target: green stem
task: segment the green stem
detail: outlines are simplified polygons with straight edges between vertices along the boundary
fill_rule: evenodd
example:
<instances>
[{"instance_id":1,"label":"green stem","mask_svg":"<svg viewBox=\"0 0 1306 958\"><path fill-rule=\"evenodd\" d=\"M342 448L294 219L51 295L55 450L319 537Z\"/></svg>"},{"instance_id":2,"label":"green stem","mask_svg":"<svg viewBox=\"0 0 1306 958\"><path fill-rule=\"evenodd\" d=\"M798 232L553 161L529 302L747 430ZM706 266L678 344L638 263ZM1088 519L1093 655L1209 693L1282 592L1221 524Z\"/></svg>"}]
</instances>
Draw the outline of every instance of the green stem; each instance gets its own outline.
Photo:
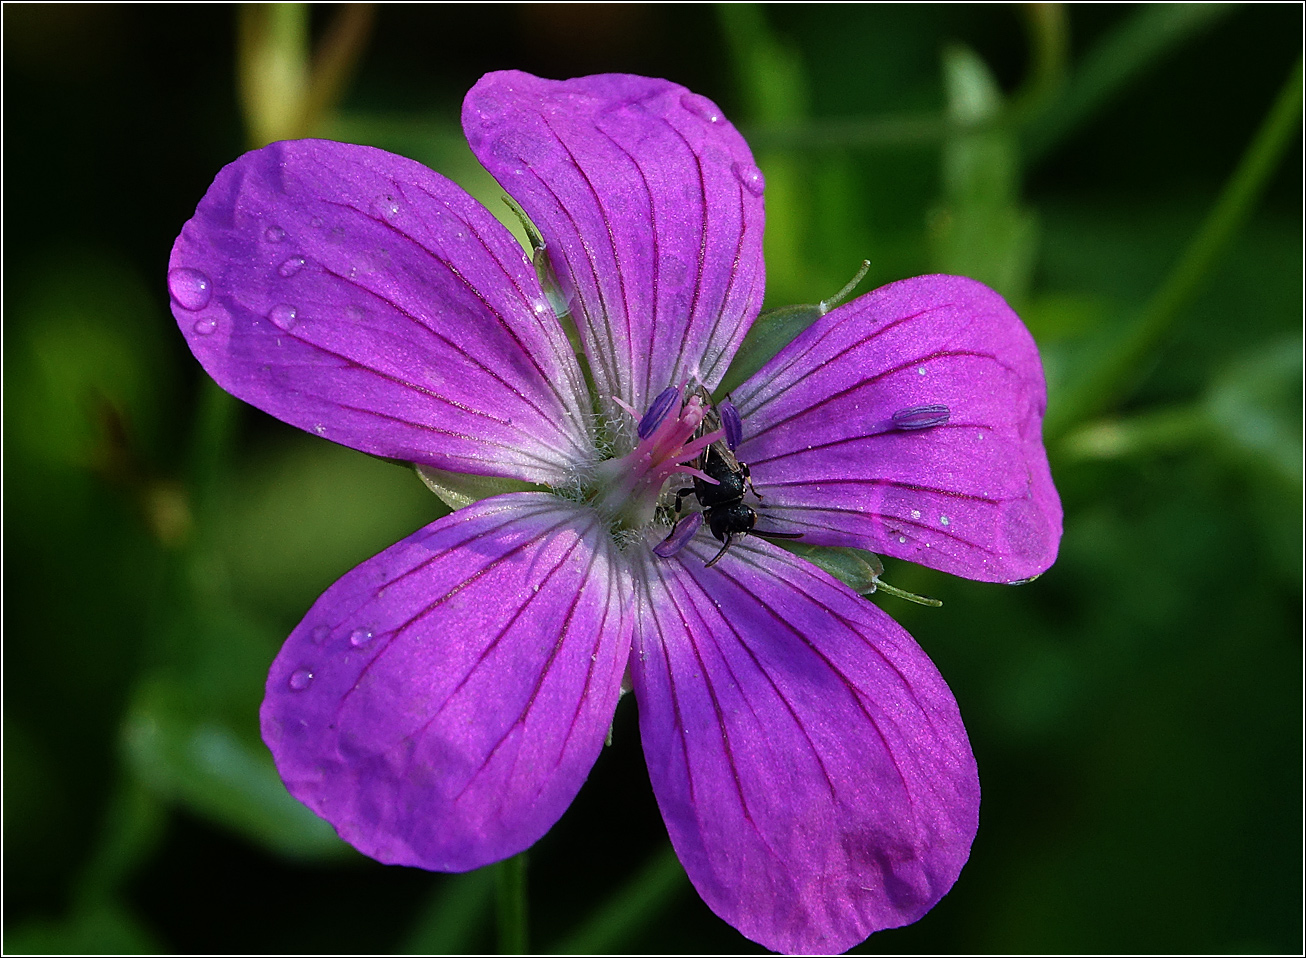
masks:
<instances>
[{"instance_id":1,"label":"green stem","mask_svg":"<svg viewBox=\"0 0 1306 958\"><path fill-rule=\"evenodd\" d=\"M577 930L554 950L559 954L610 954L618 952L661 915L680 893L689 887L683 868L671 846L667 844L623 887L594 912Z\"/></svg>"},{"instance_id":2,"label":"green stem","mask_svg":"<svg viewBox=\"0 0 1306 958\"><path fill-rule=\"evenodd\" d=\"M498 916L498 941L500 954L527 954L527 921L526 876L527 853L523 852L494 866L496 876Z\"/></svg>"},{"instance_id":3,"label":"green stem","mask_svg":"<svg viewBox=\"0 0 1306 958\"><path fill-rule=\"evenodd\" d=\"M1132 386L1142 363L1162 342L1177 318L1192 303L1213 265L1252 212L1301 120L1302 88L1302 62L1299 58L1266 118L1216 202L1173 270L1123 337L1049 412L1044 434L1050 438L1059 436L1076 422L1101 414L1124 397Z\"/></svg>"}]
</instances>

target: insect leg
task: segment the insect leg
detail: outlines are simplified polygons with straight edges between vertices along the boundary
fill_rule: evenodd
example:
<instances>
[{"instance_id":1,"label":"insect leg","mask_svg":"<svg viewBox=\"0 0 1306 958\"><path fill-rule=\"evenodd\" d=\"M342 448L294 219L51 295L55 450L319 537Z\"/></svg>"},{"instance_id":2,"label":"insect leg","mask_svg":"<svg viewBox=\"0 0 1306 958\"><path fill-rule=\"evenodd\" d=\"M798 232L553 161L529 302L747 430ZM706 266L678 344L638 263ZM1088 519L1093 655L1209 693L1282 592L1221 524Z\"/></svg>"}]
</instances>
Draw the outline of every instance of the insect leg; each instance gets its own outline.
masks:
<instances>
[{"instance_id":1,"label":"insect leg","mask_svg":"<svg viewBox=\"0 0 1306 958\"><path fill-rule=\"evenodd\" d=\"M724 543L719 551L710 561L705 564L705 568L713 566L723 556L730 546L733 538L733 533L727 532L724 539Z\"/></svg>"}]
</instances>

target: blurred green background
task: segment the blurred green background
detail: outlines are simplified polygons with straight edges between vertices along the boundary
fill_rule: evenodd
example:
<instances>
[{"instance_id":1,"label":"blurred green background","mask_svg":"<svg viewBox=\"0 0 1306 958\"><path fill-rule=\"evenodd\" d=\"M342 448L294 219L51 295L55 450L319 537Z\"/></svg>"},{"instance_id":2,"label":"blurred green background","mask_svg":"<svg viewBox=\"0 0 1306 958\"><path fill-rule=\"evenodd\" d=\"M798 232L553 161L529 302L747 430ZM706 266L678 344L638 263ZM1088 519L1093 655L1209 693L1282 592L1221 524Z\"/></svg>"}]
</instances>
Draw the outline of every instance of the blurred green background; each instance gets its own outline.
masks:
<instances>
[{"instance_id":1,"label":"blurred green background","mask_svg":"<svg viewBox=\"0 0 1306 958\"><path fill-rule=\"evenodd\" d=\"M1042 348L1051 391L1047 441L1067 520L1059 563L1032 586L982 586L890 561L889 581L946 600L938 611L878 598L928 650L958 697L980 767L985 805L971 860L951 894L916 926L874 935L860 950L896 952L1300 952L1302 945L1302 203L1300 6L488 6L269 8L4 5L4 946L6 951L353 952L493 950L494 880L385 867L358 856L284 792L256 732L264 674L282 639L336 577L443 511L413 474L302 434L224 396L202 374L170 317L164 275L170 245L219 168L262 139L309 134L380 145L454 177L499 212L498 190L470 157L457 124L462 95L484 71L514 67L557 78L611 70L669 77L717 101L748 137L768 180L768 305L815 301L836 292L868 257L874 285L933 270L966 273L997 287L1022 314ZM758 951L705 909L670 855L640 755L634 701L625 700L608 747L572 809L529 856L530 947L537 950L676 952Z\"/></svg>"}]
</instances>

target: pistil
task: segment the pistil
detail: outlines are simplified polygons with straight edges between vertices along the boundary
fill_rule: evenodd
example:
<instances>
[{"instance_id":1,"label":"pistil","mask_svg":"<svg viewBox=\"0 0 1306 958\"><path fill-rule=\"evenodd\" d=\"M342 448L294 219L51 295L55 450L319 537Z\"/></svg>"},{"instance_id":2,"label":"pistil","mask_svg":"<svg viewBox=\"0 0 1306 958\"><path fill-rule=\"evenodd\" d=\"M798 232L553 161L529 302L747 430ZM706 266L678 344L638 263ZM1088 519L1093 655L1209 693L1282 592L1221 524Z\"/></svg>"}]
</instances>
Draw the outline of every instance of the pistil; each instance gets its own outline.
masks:
<instances>
[{"instance_id":1,"label":"pistil","mask_svg":"<svg viewBox=\"0 0 1306 958\"><path fill-rule=\"evenodd\" d=\"M634 410L617 400L639 422L635 447L628 454L602 462L594 471L593 504L612 524L614 530L642 529L652 523L661 496L670 477L678 473L715 482L691 464L710 444L724 437L721 428L700 436L700 429L709 412L707 401L700 391L695 390L686 398L687 384L667 389L656 398L642 417Z\"/></svg>"}]
</instances>

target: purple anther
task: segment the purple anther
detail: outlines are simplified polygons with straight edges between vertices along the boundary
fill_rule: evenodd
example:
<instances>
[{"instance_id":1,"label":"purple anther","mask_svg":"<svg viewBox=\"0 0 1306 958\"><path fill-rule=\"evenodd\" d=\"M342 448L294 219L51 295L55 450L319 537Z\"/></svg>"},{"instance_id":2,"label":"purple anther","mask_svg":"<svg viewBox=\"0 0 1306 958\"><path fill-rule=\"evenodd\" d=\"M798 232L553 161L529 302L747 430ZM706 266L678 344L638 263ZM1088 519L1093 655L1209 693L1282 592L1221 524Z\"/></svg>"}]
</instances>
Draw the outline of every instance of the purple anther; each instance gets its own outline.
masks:
<instances>
[{"instance_id":1,"label":"purple anther","mask_svg":"<svg viewBox=\"0 0 1306 958\"><path fill-rule=\"evenodd\" d=\"M653 548L654 554L662 558L668 558L676 553L685 546L702 525L703 518L701 513L694 512L685 516L677 522L670 533L663 541Z\"/></svg>"},{"instance_id":2,"label":"purple anther","mask_svg":"<svg viewBox=\"0 0 1306 958\"><path fill-rule=\"evenodd\" d=\"M950 413L948 406L940 404L931 404L909 407L899 410L892 415L892 423L895 428L902 430L917 430L930 428L945 424L949 421Z\"/></svg>"},{"instance_id":3,"label":"purple anther","mask_svg":"<svg viewBox=\"0 0 1306 958\"><path fill-rule=\"evenodd\" d=\"M725 441L729 449L734 451L742 440L742 423L739 413L731 401L727 398L722 400L716 407L725 433Z\"/></svg>"},{"instance_id":4,"label":"purple anther","mask_svg":"<svg viewBox=\"0 0 1306 958\"><path fill-rule=\"evenodd\" d=\"M640 422L637 430L638 438L643 439L648 438L662 423L672 408L678 401L682 391L676 387L668 387L659 394L654 400Z\"/></svg>"}]
</instances>

